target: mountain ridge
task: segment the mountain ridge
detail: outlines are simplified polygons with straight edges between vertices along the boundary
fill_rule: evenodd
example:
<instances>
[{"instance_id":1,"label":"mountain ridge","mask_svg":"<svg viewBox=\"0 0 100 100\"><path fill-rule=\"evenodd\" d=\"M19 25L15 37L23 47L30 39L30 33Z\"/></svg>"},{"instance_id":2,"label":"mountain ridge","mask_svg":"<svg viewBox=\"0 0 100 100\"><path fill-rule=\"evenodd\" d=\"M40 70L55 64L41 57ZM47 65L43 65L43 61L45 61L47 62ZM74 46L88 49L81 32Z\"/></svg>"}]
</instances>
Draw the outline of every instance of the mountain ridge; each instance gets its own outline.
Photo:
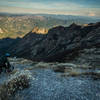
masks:
<instances>
[{"instance_id":1,"label":"mountain ridge","mask_svg":"<svg viewBox=\"0 0 100 100\"><path fill-rule=\"evenodd\" d=\"M54 62L58 61L59 62L69 61L78 60L78 58L80 58L81 51L85 52L84 54L86 54L87 53L83 50L90 50L90 52L93 48L93 56L90 55L94 61L94 62L91 61L93 60L89 60L90 63L95 63L93 62L97 63L94 57L95 55L96 57L95 52L99 52L100 46L99 48L100 40L100 22L98 22L84 27L79 25L73 24L68 27L58 26L53 28L48 31L48 34L42 35L43 34L38 34L30 32L15 45L11 48L9 49L10 53L14 56L21 57L29 59L36 61L41 61ZM95 58L98 59L100 60L99 58ZM99 53L98 54L99 56Z\"/></svg>"}]
</instances>

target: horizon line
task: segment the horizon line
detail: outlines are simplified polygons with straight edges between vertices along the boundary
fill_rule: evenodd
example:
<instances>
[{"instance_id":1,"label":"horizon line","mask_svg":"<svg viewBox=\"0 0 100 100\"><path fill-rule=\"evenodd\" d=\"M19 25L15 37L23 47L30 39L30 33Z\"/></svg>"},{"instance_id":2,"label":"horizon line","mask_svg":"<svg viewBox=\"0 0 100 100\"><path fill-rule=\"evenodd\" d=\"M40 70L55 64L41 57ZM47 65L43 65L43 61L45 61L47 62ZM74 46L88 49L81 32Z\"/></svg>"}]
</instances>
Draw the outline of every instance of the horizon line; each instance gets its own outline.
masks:
<instances>
[{"instance_id":1,"label":"horizon line","mask_svg":"<svg viewBox=\"0 0 100 100\"><path fill-rule=\"evenodd\" d=\"M70 16L74 16L78 17L76 16L85 17L98 18L100 18L100 16L90 16L86 15L88 16L84 15L79 15L75 14L77 15L71 14L62 14L58 13L60 14L48 13L20 13L8 12L0 12L0 14L5 14L18 15L59 15Z\"/></svg>"}]
</instances>

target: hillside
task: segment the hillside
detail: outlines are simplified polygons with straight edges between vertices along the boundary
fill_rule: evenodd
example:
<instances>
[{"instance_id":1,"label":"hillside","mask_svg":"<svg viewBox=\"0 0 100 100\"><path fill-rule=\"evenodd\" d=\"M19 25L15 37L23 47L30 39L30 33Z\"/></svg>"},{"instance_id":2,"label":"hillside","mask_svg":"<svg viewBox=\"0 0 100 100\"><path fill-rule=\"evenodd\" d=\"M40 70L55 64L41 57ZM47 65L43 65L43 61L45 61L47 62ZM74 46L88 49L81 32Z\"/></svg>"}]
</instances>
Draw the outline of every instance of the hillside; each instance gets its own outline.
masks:
<instances>
[{"instance_id":1,"label":"hillside","mask_svg":"<svg viewBox=\"0 0 100 100\"><path fill-rule=\"evenodd\" d=\"M81 63L85 63L92 64L100 65L99 60L100 62L99 55L100 57L99 53L100 47L99 48L100 40L100 24L99 22L94 24L89 24L86 26L82 26L74 24L74 23L68 27L59 26L51 29L47 32L49 33L45 35L39 34L37 34L33 32L28 33L28 34L13 46L9 49L10 53L14 55L15 56L19 57L23 57L29 59L37 61L42 61L53 62L57 61L62 62L67 61L67 62L71 61L71 62L73 61Z\"/></svg>"}]
</instances>

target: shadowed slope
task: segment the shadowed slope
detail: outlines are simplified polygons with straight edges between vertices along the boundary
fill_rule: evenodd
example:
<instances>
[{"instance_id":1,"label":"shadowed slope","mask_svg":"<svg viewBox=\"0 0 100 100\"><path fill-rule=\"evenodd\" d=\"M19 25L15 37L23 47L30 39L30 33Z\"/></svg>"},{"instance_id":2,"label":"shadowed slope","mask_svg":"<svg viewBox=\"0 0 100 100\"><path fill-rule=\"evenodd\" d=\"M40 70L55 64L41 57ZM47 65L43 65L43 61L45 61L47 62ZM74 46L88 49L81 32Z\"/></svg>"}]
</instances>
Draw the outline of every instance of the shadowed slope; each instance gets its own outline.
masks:
<instances>
[{"instance_id":1,"label":"shadowed slope","mask_svg":"<svg viewBox=\"0 0 100 100\"><path fill-rule=\"evenodd\" d=\"M14 55L19 56L17 57L22 57L38 61L62 61L71 60L71 61L79 56L81 50L88 49L97 48L99 51L100 37L100 23L94 23L96 24L88 25L83 27L75 24L70 25L72 26L66 27L60 26L53 28L49 30L47 35L43 35L30 32L29 34L28 34L22 39L13 47L13 52L11 49L11 53Z\"/></svg>"}]
</instances>

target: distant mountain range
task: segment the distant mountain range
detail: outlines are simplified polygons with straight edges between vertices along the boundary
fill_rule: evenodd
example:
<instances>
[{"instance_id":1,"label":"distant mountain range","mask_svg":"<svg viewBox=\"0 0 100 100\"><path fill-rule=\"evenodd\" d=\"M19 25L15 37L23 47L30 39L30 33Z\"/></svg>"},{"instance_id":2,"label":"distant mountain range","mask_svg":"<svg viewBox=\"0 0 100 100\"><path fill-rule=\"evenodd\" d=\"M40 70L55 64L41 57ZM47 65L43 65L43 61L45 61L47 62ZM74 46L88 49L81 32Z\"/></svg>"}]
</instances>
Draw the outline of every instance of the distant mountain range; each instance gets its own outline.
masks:
<instances>
[{"instance_id":1,"label":"distant mountain range","mask_svg":"<svg viewBox=\"0 0 100 100\"><path fill-rule=\"evenodd\" d=\"M35 28L33 27L45 28L43 29L47 30L53 27L61 25L66 26L68 26L74 22L74 23L79 24L86 24L100 21L100 19L98 18L87 17L79 16L64 15L60 15L44 14L32 14L34 15L30 14L31 15L27 14L12 14L4 13L0 13L0 38L4 38L9 37L11 38L22 37L32 30Z\"/></svg>"},{"instance_id":2,"label":"distant mountain range","mask_svg":"<svg viewBox=\"0 0 100 100\"><path fill-rule=\"evenodd\" d=\"M84 24L85 24L88 23L86 24L96 22L100 21L100 18L98 17L94 17L90 16L92 17L88 16L82 16L68 15L62 15L48 14L38 14L41 16L51 17L54 18L61 19L69 21L73 21L75 24L75 22L81 24L79 23ZM84 21L85 21L85 22L84 23Z\"/></svg>"}]
</instances>

